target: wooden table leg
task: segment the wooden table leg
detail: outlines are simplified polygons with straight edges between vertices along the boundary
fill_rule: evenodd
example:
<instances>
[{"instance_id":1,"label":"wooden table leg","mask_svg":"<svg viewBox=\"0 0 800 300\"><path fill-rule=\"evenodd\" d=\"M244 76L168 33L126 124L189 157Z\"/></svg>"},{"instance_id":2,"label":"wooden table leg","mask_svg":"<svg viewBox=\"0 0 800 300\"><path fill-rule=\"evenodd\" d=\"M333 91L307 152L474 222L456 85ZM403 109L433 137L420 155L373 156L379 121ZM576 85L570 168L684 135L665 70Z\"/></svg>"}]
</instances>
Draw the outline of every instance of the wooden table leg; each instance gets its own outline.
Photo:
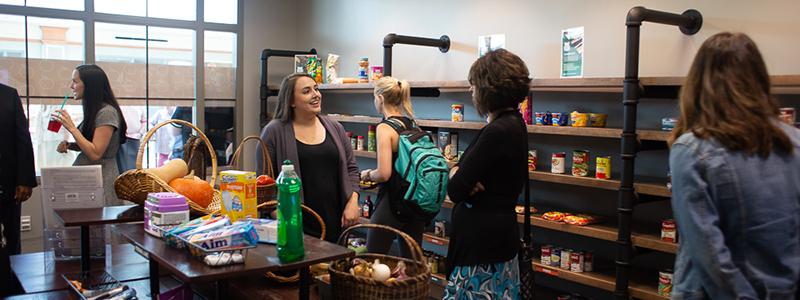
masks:
<instances>
[{"instance_id":1,"label":"wooden table leg","mask_svg":"<svg viewBox=\"0 0 800 300\"><path fill-rule=\"evenodd\" d=\"M90 268L90 234L88 225L81 225L80 228L80 237L81 259L81 272L88 272Z\"/></svg>"},{"instance_id":2,"label":"wooden table leg","mask_svg":"<svg viewBox=\"0 0 800 300\"><path fill-rule=\"evenodd\" d=\"M310 274L309 267L304 267L299 270L300 274L299 289L299 300L308 300L310 292Z\"/></svg>"},{"instance_id":3,"label":"wooden table leg","mask_svg":"<svg viewBox=\"0 0 800 300\"><path fill-rule=\"evenodd\" d=\"M216 292L215 299L220 300L220 299L224 299L227 295L227 291L228 285L226 280L220 280L216 282Z\"/></svg>"},{"instance_id":4,"label":"wooden table leg","mask_svg":"<svg viewBox=\"0 0 800 300\"><path fill-rule=\"evenodd\" d=\"M157 262L151 257L148 258L149 262L150 290L152 299L158 299L158 295L160 294L160 283L159 266Z\"/></svg>"}]
</instances>

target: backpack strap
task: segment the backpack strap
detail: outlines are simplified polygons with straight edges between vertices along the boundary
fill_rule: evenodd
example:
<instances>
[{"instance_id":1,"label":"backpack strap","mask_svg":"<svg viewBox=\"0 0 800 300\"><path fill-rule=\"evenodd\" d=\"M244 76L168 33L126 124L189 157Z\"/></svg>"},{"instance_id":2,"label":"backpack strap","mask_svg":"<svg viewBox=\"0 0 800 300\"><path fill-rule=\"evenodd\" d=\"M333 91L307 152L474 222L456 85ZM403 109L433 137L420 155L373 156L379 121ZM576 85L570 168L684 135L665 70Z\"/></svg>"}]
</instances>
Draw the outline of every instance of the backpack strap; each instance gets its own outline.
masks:
<instances>
[{"instance_id":1,"label":"backpack strap","mask_svg":"<svg viewBox=\"0 0 800 300\"><path fill-rule=\"evenodd\" d=\"M394 129L398 134L402 134L407 131L415 129L420 130L417 126L414 120L410 120L410 126L408 126L402 117L393 116L387 118L380 122L388 125Z\"/></svg>"}]
</instances>

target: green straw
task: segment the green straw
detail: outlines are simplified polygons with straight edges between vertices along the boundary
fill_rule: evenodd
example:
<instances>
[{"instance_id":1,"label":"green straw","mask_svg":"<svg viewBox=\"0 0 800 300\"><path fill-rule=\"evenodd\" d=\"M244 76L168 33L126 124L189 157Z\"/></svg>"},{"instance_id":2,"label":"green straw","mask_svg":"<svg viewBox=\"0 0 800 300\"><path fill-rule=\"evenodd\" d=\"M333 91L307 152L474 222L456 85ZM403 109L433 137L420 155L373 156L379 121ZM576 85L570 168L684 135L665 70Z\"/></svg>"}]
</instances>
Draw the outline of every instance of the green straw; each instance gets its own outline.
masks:
<instances>
[{"instance_id":1,"label":"green straw","mask_svg":"<svg viewBox=\"0 0 800 300\"><path fill-rule=\"evenodd\" d=\"M68 99L69 93L66 93L63 100L61 105L60 108L60 109L64 109L63 108Z\"/></svg>"}]
</instances>

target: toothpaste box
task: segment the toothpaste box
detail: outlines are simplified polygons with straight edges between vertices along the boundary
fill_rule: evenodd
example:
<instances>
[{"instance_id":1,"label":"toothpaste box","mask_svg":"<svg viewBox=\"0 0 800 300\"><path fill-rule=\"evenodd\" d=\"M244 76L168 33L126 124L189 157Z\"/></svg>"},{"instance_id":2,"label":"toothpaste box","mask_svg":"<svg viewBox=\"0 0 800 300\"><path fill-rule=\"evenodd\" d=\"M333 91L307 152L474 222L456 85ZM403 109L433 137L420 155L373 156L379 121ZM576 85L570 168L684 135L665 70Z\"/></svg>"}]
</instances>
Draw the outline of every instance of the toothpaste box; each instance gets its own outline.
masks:
<instances>
[{"instance_id":1,"label":"toothpaste box","mask_svg":"<svg viewBox=\"0 0 800 300\"><path fill-rule=\"evenodd\" d=\"M146 232L158 237L162 236L161 230L154 228L158 227L164 230L168 229L189 221L189 207L184 196L176 193L166 192L161 193L150 193L144 206L144 228Z\"/></svg>"},{"instance_id":2,"label":"toothpaste box","mask_svg":"<svg viewBox=\"0 0 800 300\"><path fill-rule=\"evenodd\" d=\"M256 173L243 171L224 171L220 173L220 189L222 196L222 212L229 217L232 222L249 218L258 218L256 191Z\"/></svg>"},{"instance_id":3,"label":"toothpaste box","mask_svg":"<svg viewBox=\"0 0 800 300\"><path fill-rule=\"evenodd\" d=\"M277 220L269 219L253 219L251 221L258 235L259 242L273 244L277 244L277 230L278 224Z\"/></svg>"}]
</instances>

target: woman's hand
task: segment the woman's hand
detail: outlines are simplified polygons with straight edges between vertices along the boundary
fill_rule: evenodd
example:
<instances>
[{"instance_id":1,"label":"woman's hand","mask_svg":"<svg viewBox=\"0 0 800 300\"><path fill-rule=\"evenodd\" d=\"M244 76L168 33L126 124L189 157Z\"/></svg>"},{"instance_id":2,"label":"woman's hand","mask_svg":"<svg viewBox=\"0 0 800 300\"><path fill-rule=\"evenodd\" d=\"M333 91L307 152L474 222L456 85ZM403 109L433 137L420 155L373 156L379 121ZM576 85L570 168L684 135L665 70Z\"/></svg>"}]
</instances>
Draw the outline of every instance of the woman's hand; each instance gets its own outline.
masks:
<instances>
[{"instance_id":1,"label":"woman's hand","mask_svg":"<svg viewBox=\"0 0 800 300\"><path fill-rule=\"evenodd\" d=\"M360 174L360 179L364 181L372 181L370 175L371 169L365 169L367 170L362 170Z\"/></svg>"},{"instance_id":2,"label":"woman's hand","mask_svg":"<svg viewBox=\"0 0 800 300\"><path fill-rule=\"evenodd\" d=\"M458 166L454 166L454 167L450 169L449 175L449 179L453 179L452 178L457 172L459 168Z\"/></svg>"},{"instance_id":3,"label":"woman's hand","mask_svg":"<svg viewBox=\"0 0 800 300\"><path fill-rule=\"evenodd\" d=\"M70 132L72 132L72 130L76 128L76 127L71 117L67 111L62 109L58 109L60 110L56 110L52 117L57 120L62 124L64 128Z\"/></svg>"},{"instance_id":4,"label":"woman's hand","mask_svg":"<svg viewBox=\"0 0 800 300\"><path fill-rule=\"evenodd\" d=\"M341 222L343 228L350 227L350 226L358 224L361 210L358 205L358 193L353 193L344 210Z\"/></svg>"},{"instance_id":5,"label":"woman's hand","mask_svg":"<svg viewBox=\"0 0 800 300\"><path fill-rule=\"evenodd\" d=\"M68 147L69 143L66 141L61 141L58 145L56 151L59 153L67 153L68 151Z\"/></svg>"}]
</instances>

